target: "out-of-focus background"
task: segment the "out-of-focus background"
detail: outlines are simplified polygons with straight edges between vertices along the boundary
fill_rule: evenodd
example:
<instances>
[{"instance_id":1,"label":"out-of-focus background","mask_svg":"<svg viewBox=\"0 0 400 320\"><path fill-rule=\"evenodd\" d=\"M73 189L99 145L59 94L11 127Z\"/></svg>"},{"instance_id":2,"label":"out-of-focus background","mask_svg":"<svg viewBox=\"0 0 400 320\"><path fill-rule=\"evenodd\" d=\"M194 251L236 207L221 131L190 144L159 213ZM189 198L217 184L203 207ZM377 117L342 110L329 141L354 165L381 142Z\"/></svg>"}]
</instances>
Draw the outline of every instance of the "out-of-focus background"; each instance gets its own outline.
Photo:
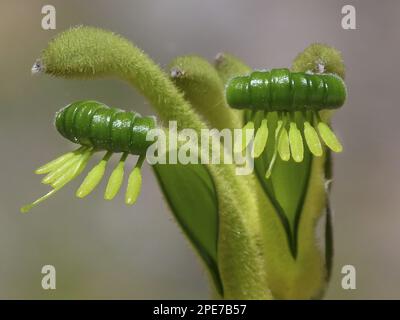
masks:
<instances>
[{"instance_id":1,"label":"out-of-focus background","mask_svg":"<svg viewBox=\"0 0 400 320\"><path fill-rule=\"evenodd\" d=\"M75 198L74 193L81 180L75 181L50 200L26 214L19 213L20 206L44 193L47 189L33 173L34 168L60 154L72 149L72 145L56 133L52 123L55 112L68 103L80 99L94 99L125 108L132 108L144 114L152 114L150 106L126 84L115 80L70 81L30 75L31 66L47 43L55 34L75 25L91 25L111 30L132 40L163 67L177 55L196 53L210 60L220 51L233 53L255 68L290 66L292 59L310 43L319 42L330 44L342 51L347 68L348 102L335 116L334 127L344 143L344 153L335 156L335 181L331 200L335 211L334 223L335 253L333 275L326 298L400 298L400 169L399 83L400 43L400 1L361 1L277 1L204 0L200 1L168 0L128 1L60 1L2 0L0 14L0 59L2 78L0 89L0 298L95 298L185 299L209 297L207 279L198 259L174 222L149 167L145 165L142 193L136 206L125 207L122 195L112 202L102 201L102 186L84 201ZM57 14L57 30L47 31L41 29L41 7L46 4L54 4ZM57 290L44 291L41 287L41 267L46 264L55 265L57 272ZM345 291L341 287L341 267L348 263L357 268L357 289ZM341 7L346 4L354 4L357 15L357 30L343 30L341 26Z\"/></svg>"}]
</instances>

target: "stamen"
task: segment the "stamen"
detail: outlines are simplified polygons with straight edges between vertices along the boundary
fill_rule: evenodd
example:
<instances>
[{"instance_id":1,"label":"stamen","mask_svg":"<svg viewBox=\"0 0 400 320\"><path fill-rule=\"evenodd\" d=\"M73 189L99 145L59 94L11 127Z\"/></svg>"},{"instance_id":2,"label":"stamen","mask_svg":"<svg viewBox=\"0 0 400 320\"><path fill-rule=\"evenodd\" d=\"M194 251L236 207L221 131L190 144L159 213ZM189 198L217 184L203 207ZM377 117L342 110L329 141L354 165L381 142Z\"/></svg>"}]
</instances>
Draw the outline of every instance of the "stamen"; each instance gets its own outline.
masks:
<instances>
[{"instance_id":1,"label":"stamen","mask_svg":"<svg viewBox=\"0 0 400 320\"><path fill-rule=\"evenodd\" d=\"M261 155L265 148L268 140L268 131L267 120L266 118L261 121L261 124L256 133L256 135L254 141L253 154L254 158L258 158Z\"/></svg>"},{"instance_id":2,"label":"stamen","mask_svg":"<svg viewBox=\"0 0 400 320\"><path fill-rule=\"evenodd\" d=\"M145 158L144 154L143 156L140 156L137 163L130 174L128 180L128 184L125 197L125 202L127 205L131 205L135 203L139 195L141 187L142 182L141 171L141 167L143 162Z\"/></svg>"},{"instance_id":3,"label":"stamen","mask_svg":"<svg viewBox=\"0 0 400 320\"><path fill-rule=\"evenodd\" d=\"M80 152L72 157L59 167L45 176L42 180L43 185L44 184L51 184L70 170L70 168L76 164L82 157L84 153L85 152Z\"/></svg>"},{"instance_id":4,"label":"stamen","mask_svg":"<svg viewBox=\"0 0 400 320\"><path fill-rule=\"evenodd\" d=\"M287 161L290 159L290 155L289 140L288 133L286 127L286 125L287 121L286 116L284 116L281 131L278 140L278 152L280 156L283 161Z\"/></svg>"},{"instance_id":5,"label":"stamen","mask_svg":"<svg viewBox=\"0 0 400 320\"><path fill-rule=\"evenodd\" d=\"M55 170L58 168L75 155L83 151L88 147L81 146L81 147L74 151L72 151L62 155L55 159L43 165L37 169L35 171L36 174L45 174Z\"/></svg>"},{"instance_id":6,"label":"stamen","mask_svg":"<svg viewBox=\"0 0 400 320\"><path fill-rule=\"evenodd\" d=\"M32 209L33 207L47 199L63 187L67 183L77 176L84 168L93 152L91 148L84 151L83 154L75 155L73 157L78 156L78 163L74 164L72 169L68 169L59 179L52 184L53 189L43 196L36 200L30 204L21 207L21 212L25 213Z\"/></svg>"},{"instance_id":7,"label":"stamen","mask_svg":"<svg viewBox=\"0 0 400 320\"><path fill-rule=\"evenodd\" d=\"M121 158L119 162L113 171L110 177L107 185L105 190L104 199L108 200L112 200L118 192L119 191L123 181L124 173L124 169L125 161L128 155L129 154L125 153L121 156Z\"/></svg>"},{"instance_id":8,"label":"stamen","mask_svg":"<svg viewBox=\"0 0 400 320\"><path fill-rule=\"evenodd\" d=\"M317 133L315 129L311 125L307 120L304 124L304 134L307 145L311 153L316 156L322 156L323 153L321 143Z\"/></svg>"},{"instance_id":9,"label":"stamen","mask_svg":"<svg viewBox=\"0 0 400 320\"><path fill-rule=\"evenodd\" d=\"M62 187L71 181L75 178L83 171L87 164L90 158L94 152L93 149L88 149L90 150L85 151L83 155L80 158L77 163L76 163L72 166L61 176L58 179L51 183L52 187L57 189Z\"/></svg>"},{"instance_id":10,"label":"stamen","mask_svg":"<svg viewBox=\"0 0 400 320\"><path fill-rule=\"evenodd\" d=\"M51 196L56 192L59 190L57 189L52 189L52 190L48 192L48 193L36 200L30 204L26 205L22 207L21 207L20 211L23 213L27 213L28 212L35 206L47 199Z\"/></svg>"},{"instance_id":11,"label":"stamen","mask_svg":"<svg viewBox=\"0 0 400 320\"><path fill-rule=\"evenodd\" d=\"M332 151L336 152L340 152L344 149L336 136L329 126L321 120L321 119L318 113L317 115L318 123L318 130L319 134L324 142Z\"/></svg>"},{"instance_id":12,"label":"stamen","mask_svg":"<svg viewBox=\"0 0 400 320\"><path fill-rule=\"evenodd\" d=\"M277 126L275 130L275 139L274 150L273 155L268 168L265 175L266 179L269 179L272 173L272 170L274 166L277 157L278 149L278 137L280 136L283 126L282 116L279 113L278 116Z\"/></svg>"},{"instance_id":13,"label":"stamen","mask_svg":"<svg viewBox=\"0 0 400 320\"><path fill-rule=\"evenodd\" d=\"M95 166L89 172L80 186L76 192L76 196L80 198L84 198L85 197L93 191L95 187L99 184L104 175L107 163L112 155L113 153L109 151L105 155L101 161Z\"/></svg>"},{"instance_id":14,"label":"stamen","mask_svg":"<svg viewBox=\"0 0 400 320\"><path fill-rule=\"evenodd\" d=\"M289 137L290 149L292 157L295 162L302 162L304 157L304 149L302 136L300 130L298 129L293 115L292 116L292 120L290 123L289 133Z\"/></svg>"}]
</instances>

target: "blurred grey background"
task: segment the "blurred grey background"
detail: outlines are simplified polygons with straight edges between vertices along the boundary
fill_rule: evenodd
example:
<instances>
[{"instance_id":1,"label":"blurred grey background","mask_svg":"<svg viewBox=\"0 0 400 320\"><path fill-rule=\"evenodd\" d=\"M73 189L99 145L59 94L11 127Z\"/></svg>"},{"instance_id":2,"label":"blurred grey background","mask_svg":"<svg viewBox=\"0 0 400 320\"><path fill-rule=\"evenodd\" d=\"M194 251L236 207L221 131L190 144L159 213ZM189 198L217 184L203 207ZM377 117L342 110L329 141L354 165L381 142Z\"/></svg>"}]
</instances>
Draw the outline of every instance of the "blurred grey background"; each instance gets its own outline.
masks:
<instances>
[{"instance_id":1,"label":"blurred grey background","mask_svg":"<svg viewBox=\"0 0 400 320\"><path fill-rule=\"evenodd\" d=\"M53 35L72 26L83 24L109 29L132 40L163 67L176 55L196 53L210 60L220 51L233 53L255 68L289 66L295 55L313 42L329 43L342 51L347 68L348 102L335 116L334 127L344 143L345 151L335 157L335 182L331 201L335 210L335 255L333 275L326 298L336 299L385 298L400 298L400 200L399 101L399 55L400 1L302 1L164 0L130 1L43 1L1 0L0 20L0 63L3 76L0 88L0 168L0 298L138 298L142 299L163 298L209 298L206 276L197 258L179 230L163 199L150 168L145 165L143 191L137 204L129 209L123 203L123 196L112 202L103 201L101 191L95 192L84 201L75 198L74 193L81 179L75 181L54 197L26 215L19 213L19 207L47 191L33 171L39 165L72 148L54 129L52 121L55 111L70 102L80 99L96 99L111 105L135 109L145 114L153 113L148 104L126 84L115 80L69 81L42 76L32 77L29 69ZM41 267L46 264L55 265L57 272L57 291L44 291L41 287ZM41 30L41 7L46 4L55 5L57 12L57 31ZM341 25L341 7L346 4L354 4L357 11L357 30L342 30ZM357 290L341 290L341 266L351 264L357 268Z\"/></svg>"}]
</instances>

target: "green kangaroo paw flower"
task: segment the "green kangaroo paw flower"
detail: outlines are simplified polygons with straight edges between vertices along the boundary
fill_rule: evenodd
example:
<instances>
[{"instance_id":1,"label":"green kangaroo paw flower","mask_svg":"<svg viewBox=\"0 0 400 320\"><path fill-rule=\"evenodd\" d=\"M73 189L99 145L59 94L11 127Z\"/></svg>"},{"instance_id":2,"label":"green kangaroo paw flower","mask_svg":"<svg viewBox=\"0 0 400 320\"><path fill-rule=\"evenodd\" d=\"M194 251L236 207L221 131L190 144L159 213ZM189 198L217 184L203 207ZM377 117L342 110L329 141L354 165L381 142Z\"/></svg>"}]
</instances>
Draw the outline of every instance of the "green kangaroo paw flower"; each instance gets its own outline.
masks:
<instances>
[{"instance_id":1,"label":"green kangaroo paw flower","mask_svg":"<svg viewBox=\"0 0 400 320\"><path fill-rule=\"evenodd\" d=\"M295 162L302 162L304 157L304 149L302 136L300 131L297 127L295 122L291 122L290 124L289 135L289 140L291 153L292 157Z\"/></svg>"},{"instance_id":2,"label":"green kangaroo paw flower","mask_svg":"<svg viewBox=\"0 0 400 320\"><path fill-rule=\"evenodd\" d=\"M323 122L319 122L318 125L318 131L322 139L325 143L332 151L336 152L340 152L344 149L343 148L337 137L327 124Z\"/></svg>"},{"instance_id":3,"label":"green kangaroo paw flower","mask_svg":"<svg viewBox=\"0 0 400 320\"><path fill-rule=\"evenodd\" d=\"M304 124L304 134L307 145L309 149L312 154L319 157L322 156L323 152L320 140L316 131L307 120Z\"/></svg>"},{"instance_id":4,"label":"green kangaroo paw flower","mask_svg":"<svg viewBox=\"0 0 400 320\"><path fill-rule=\"evenodd\" d=\"M104 198L106 200L112 200L116 195L120 189L121 186L123 181L124 173L124 169L125 161L128 155L127 153L124 153L121 158L119 162L113 171L110 177L105 191Z\"/></svg>"},{"instance_id":5,"label":"green kangaroo paw flower","mask_svg":"<svg viewBox=\"0 0 400 320\"><path fill-rule=\"evenodd\" d=\"M94 167L92 169L87 175L82 183L76 192L76 196L80 198L84 198L85 197L93 191L95 187L99 184L104 175L107 163L110 158L112 154L112 152L107 152L106 154L100 162Z\"/></svg>"},{"instance_id":6,"label":"green kangaroo paw flower","mask_svg":"<svg viewBox=\"0 0 400 320\"><path fill-rule=\"evenodd\" d=\"M261 155L265 148L268 140L268 132L269 134L267 123L267 119L263 119L260 126L257 131L256 134L254 141L254 151L253 155L256 159L257 158Z\"/></svg>"},{"instance_id":7,"label":"green kangaroo paw flower","mask_svg":"<svg viewBox=\"0 0 400 320\"><path fill-rule=\"evenodd\" d=\"M315 222L323 210L325 195L323 179L324 157L312 159L309 154L304 154L304 161L293 169L294 175L284 175L287 166L276 166L274 174L281 173L283 178L278 175L269 181L275 188L271 199L280 204L294 222L292 239L298 239L298 249L294 255L289 252L281 221L267 197L261 203L255 187L246 181L252 182L251 177L237 177L228 166L207 166L217 198L218 219L215 228L219 229L210 241L212 248L218 247L215 270L221 280L221 297L232 298L270 298L272 293L277 299L286 298L314 298L324 282L324 267L317 248L315 236ZM178 120L178 128L193 128L198 132L207 126L202 117L196 113L189 102L184 99L184 93L173 85L168 76L141 51L124 39L112 33L92 28L80 27L62 33L43 52L42 61L35 66L35 70L70 78L80 77L89 78L108 76L116 76L133 84L159 112L163 121ZM336 65L328 61L342 63L331 58L331 52L322 48L323 56L315 54L316 50L308 50L306 57L300 56L296 65L299 71L319 70L320 60L328 72L335 72ZM129 178L127 194L128 203L137 198L140 188L140 166L136 165ZM220 55L216 67L221 79L226 79L239 69L246 69L246 67L233 68L229 66L232 60ZM277 156L281 129L274 142L274 156L268 169L271 173ZM192 229L197 231L214 222L208 222ZM189 204L186 210L185 215L190 217L193 212ZM174 177L171 173L170 184L168 190L173 189ZM73 175L81 169L74 166L72 170L67 170ZM171 208L183 197L178 193L176 202L172 202ZM286 189L295 184L294 191ZM133 191L133 197L128 196L128 191ZM204 255L206 264L210 256ZM259 180L263 183L263 171ZM178 220L185 229L187 225ZM265 219L265 225L258 224ZM274 120L268 124L276 125ZM290 140L288 154L290 158ZM263 170L265 166L257 166ZM296 221L302 221L298 226ZM193 235L198 234L189 230Z\"/></svg>"},{"instance_id":8,"label":"green kangaroo paw flower","mask_svg":"<svg viewBox=\"0 0 400 320\"><path fill-rule=\"evenodd\" d=\"M35 170L36 175L37 174L44 174L49 173L57 169L74 156L84 150L87 147L81 147L76 150L62 155L55 159L49 162Z\"/></svg>"},{"instance_id":9,"label":"green kangaroo paw flower","mask_svg":"<svg viewBox=\"0 0 400 320\"><path fill-rule=\"evenodd\" d=\"M289 140L288 133L284 122L282 125L281 131L279 135L279 137L277 141L278 147L278 152L280 156L283 161L287 161L290 159L290 155Z\"/></svg>"}]
</instances>

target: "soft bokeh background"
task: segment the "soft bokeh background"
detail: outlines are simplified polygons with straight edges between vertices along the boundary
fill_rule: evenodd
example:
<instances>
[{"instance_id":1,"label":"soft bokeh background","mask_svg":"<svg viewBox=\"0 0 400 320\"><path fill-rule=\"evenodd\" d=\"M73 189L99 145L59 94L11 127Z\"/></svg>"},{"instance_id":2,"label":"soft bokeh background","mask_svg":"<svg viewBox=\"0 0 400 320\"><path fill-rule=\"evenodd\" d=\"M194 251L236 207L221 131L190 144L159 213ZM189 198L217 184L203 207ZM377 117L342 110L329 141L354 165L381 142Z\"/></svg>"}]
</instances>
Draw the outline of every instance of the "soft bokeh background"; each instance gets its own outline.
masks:
<instances>
[{"instance_id":1,"label":"soft bokeh background","mask_svg":"<svg viewBox=\"0 0 400 320\"><path fill-rule=\"evenodd\" d=\"M57 33L71 26L82 24L110 29L131 39L163 67L176 55L197 53L211 60L220 50L234 53L255 68L289 66L295 55L313 42L326 42L342 51L347 68L348 102L334 118L335 130L344 142L345 152L335 156L335 182L331 201L335 210L335 264L327 298L400 298L400 202L399 101L399 55L400 1L287 1L179 0L115 1L43 1L1 0L0 15L0 59L2 78L0 89L0 168L0 298L172 298L185 299L209 297L206 277L197 258L179 230L163 200L151 170L145 165L143 191L137 205L127 209L121 197L112 202L103 201L100 190L83 201L73 197L80 179L26 216L18 208L48 190L32 172L35 167L70 149L71 145L55 132L52 121L55 111L72 101L91 98L113 105L134 109L145 114L153 112L144 100L126 84L115 80L69 81L42 76L34 77L30 74L31 66L49 40ZM41 287L41 267L46 264L55 265L57 272L57 291L44 291ZM41 9L44 4L53 4L57 11L57 31L41 30ZM341 6L352 3L357 9L357 30L342 30L341 25ZM357 268L357 290L341 290L341 266L351 264Z\"/></svg>"}]
</instances>

